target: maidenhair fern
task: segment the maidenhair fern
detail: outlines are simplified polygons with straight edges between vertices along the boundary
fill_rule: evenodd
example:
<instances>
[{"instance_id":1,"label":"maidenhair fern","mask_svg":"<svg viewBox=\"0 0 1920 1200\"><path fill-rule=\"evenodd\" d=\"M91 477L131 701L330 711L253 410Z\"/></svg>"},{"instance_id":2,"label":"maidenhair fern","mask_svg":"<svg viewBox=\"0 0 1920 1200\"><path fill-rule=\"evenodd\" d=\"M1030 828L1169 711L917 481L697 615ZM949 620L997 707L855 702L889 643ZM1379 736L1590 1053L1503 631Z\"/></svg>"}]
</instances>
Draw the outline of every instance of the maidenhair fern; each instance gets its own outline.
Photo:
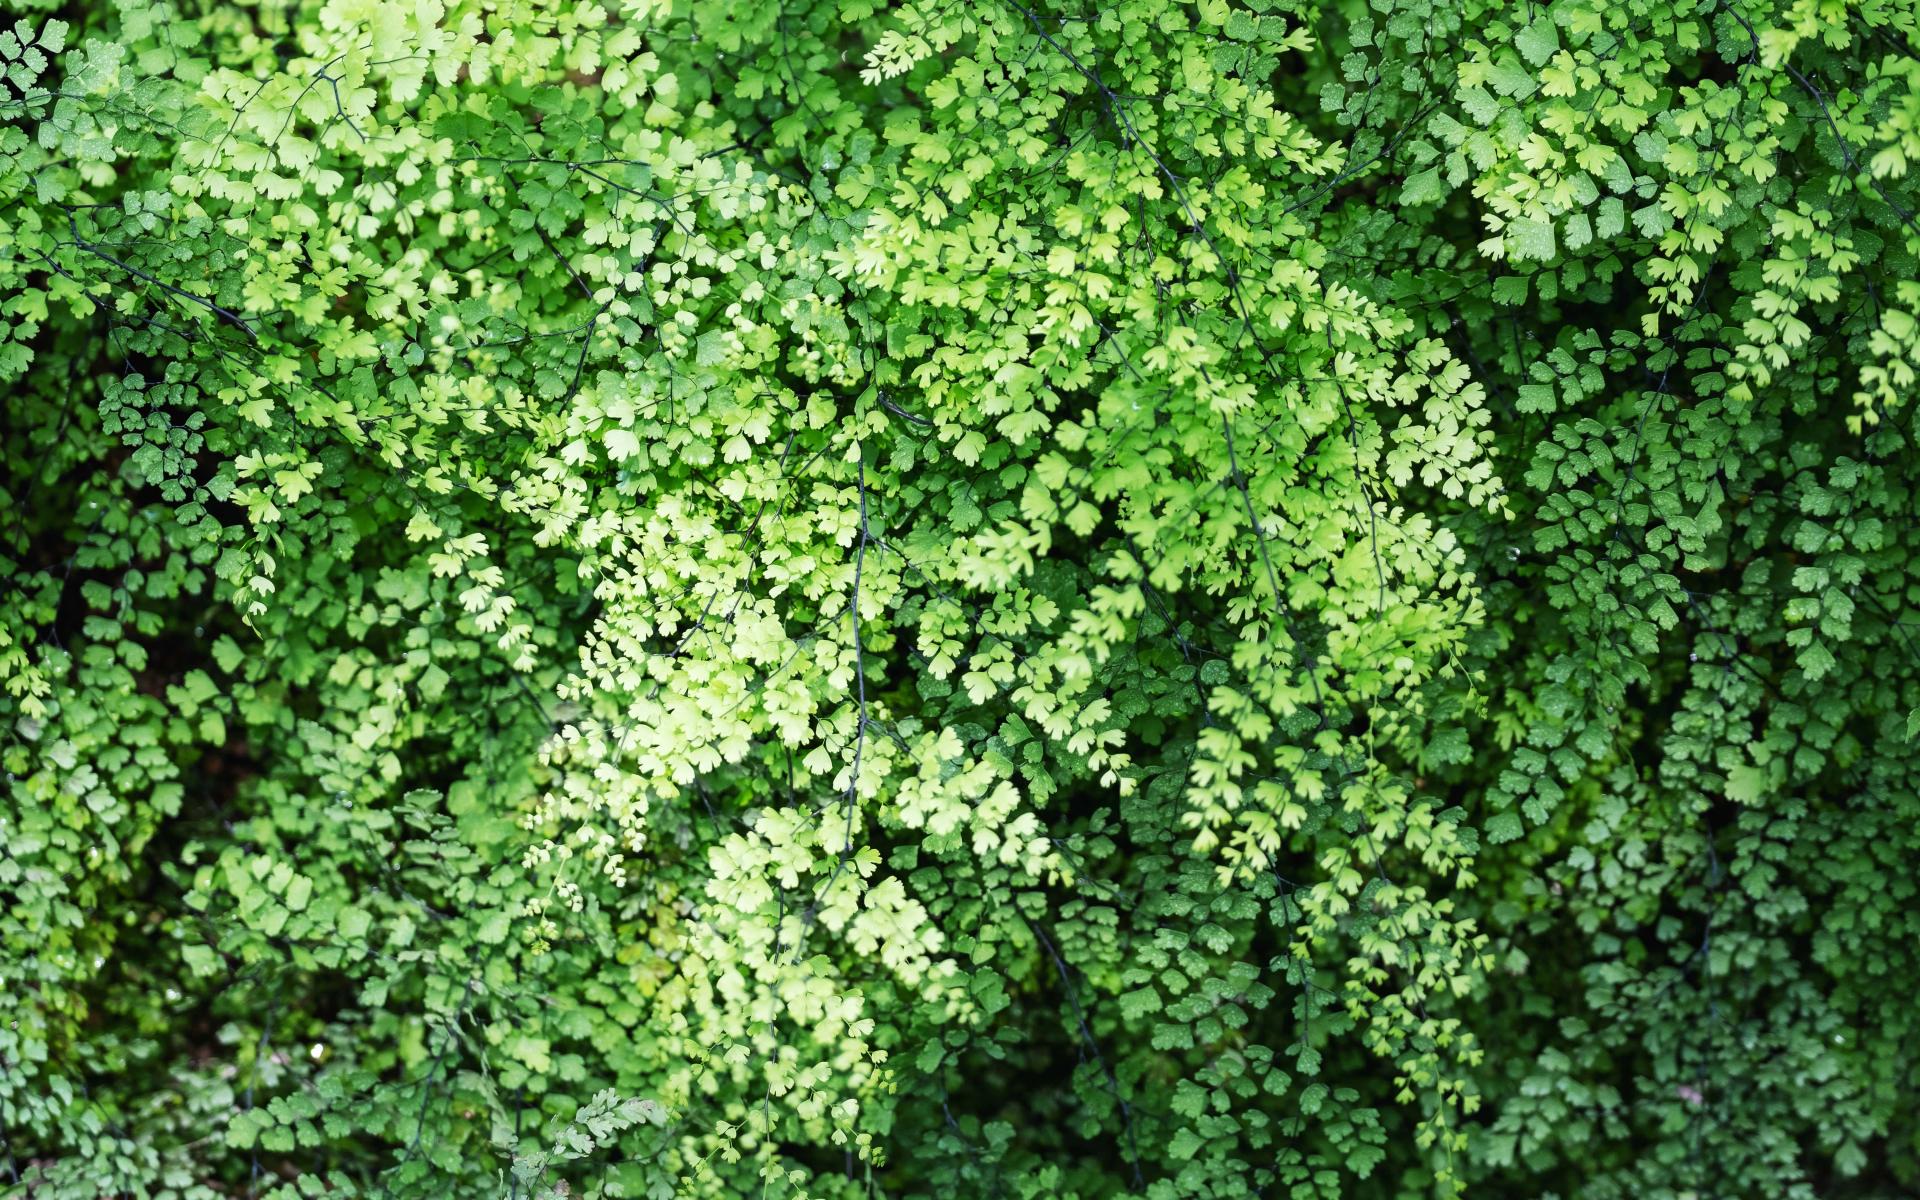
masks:
<instances>
[{"instance_id":1,"label":"maidenhair fern","mask_svg":"<svg viewBox=\"0 0 1920 1200\"><path fill-rule=\"evenodd\" d=\"M400 1196L1883 1197L1920 1188L1916 1023L1920 680L1913 385L1920 362L1920 14L1911 2L1405 2L700 0L26 4L0 27L0 768L0 1190L38 1198Z\"/></svg>"}]
</instances>

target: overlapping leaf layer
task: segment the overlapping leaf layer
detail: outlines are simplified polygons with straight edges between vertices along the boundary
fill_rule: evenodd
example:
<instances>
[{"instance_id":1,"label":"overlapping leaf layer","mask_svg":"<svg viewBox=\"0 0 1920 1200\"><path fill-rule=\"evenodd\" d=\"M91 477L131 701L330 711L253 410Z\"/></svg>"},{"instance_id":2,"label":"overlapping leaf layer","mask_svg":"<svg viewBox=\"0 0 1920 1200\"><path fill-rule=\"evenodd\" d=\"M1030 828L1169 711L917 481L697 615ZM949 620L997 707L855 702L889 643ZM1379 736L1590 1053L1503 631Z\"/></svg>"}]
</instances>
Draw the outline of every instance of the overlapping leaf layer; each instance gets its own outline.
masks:
<instances>
[{"instance_id":1,"label":"overlapping leaf layer","mask_svg":"<svg viewBox=\"0 0 1920 1200\"><path fill-rule=\"evenodd\" d=\"M1920 359L1920 15L1911 1L911 0L28 1L0 33L0 768L0 1190L37 1199L257 1197L1893 1197L1920 1188L1920 653L1914 378Z\"/></svg>"}]
</instances>

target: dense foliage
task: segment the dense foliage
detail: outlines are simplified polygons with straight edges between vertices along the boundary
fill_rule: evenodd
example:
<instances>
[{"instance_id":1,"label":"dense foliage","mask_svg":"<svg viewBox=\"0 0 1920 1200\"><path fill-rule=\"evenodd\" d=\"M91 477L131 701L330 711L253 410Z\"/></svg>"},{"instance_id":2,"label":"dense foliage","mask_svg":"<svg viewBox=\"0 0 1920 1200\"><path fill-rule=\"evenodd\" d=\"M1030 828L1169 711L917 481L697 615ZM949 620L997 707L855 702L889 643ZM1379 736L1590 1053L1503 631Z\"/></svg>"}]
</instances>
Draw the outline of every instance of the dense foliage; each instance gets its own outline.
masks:
<instances>
[{"instance_id":1,"label":"dense foliage","mask_svg":"<svg viewBox=\"0 0 1920 1200\"><path fill-rule=\"evenodd\" d=\"M1920 530L1913 380L1920 363L1920 8L1910 0L1112 0L292 0L27 0L0 39L0 1195L184 1197L1896 1197L1920 1190Z\"/></svg>"}]
</instances>

